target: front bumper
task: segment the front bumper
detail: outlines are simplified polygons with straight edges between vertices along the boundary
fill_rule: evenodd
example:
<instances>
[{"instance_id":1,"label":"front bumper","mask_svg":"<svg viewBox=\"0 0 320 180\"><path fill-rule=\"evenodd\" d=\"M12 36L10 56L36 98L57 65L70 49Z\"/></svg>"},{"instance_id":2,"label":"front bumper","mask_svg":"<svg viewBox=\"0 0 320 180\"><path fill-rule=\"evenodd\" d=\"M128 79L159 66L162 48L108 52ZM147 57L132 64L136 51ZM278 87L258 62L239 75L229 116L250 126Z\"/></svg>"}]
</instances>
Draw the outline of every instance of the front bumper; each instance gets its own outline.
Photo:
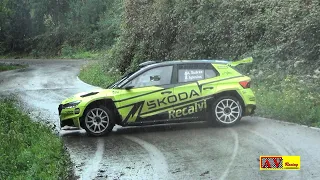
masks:
<instances>
[{"instance_id":1,"label":"front bumper","mask_svg":"<svg viewBox=\"0 0 320 180\"><path fill-rule=\"evenodd\" d=\"M85 108L80 107L70 108L64 108L62 104L60 104L58 108L58 110L60 118L60 126L62 127L67 126L71 126L80 128L80 119L83 113L84 109Z\"/></svg>"}]
</instances>

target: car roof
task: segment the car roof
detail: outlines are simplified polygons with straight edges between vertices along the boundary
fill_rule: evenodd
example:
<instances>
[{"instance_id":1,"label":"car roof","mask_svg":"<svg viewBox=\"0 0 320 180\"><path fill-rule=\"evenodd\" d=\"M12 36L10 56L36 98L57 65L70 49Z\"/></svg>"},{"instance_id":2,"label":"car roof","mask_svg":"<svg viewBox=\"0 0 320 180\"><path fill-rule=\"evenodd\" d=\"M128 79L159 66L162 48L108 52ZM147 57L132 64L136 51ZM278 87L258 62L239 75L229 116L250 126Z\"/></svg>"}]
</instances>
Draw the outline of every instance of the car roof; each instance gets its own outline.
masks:
<instances>
[{"instance_id":1,"label":"car roof","mask_svg":"<svg viewBox=\"0 0 320 180\"><path fill-rule=\"evenodd\" d=\"M166 65L181 64L198 63L203 63L220 64L227 64L231 62L232 61L222 60L206 60L202 59L204 60L181 60L165 61L161 62L153 61L148 61L141 64L139 65L142 67L149 67L162 66Z\"/></svg>"}]
</instances>

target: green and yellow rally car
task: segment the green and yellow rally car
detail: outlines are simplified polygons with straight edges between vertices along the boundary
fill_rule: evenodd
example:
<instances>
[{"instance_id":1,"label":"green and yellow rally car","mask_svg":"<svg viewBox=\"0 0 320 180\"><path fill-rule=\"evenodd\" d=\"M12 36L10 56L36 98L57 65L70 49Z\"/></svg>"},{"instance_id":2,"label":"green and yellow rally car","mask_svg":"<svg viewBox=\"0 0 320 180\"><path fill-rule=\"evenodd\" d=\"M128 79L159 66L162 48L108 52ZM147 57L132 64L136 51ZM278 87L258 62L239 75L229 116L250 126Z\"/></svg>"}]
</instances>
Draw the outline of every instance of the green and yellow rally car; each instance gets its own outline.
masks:
<instances>
[{"instance_id":1,"label":"green and yellow rally car","mask_svg":"<svg viewBox=\"0 0 320 180\"><path fill-rule=\"evenodd\" d=\"M95 91L77 94L63 101L58 108L62 127L67 125L84 128L90 135L99 136L104 135L111 131L116 124L123 126L135 125L146 125L164 123L174 123L181 122L202 121L206 120L214 124L229 126L239 122L242 116L250 115L254 113L256 106L255 96L250 88L250 78L241 74L232 67L242 64L252 62L252 57L237 61L211 60L194 60L176 61L158 62L150 61L140 64L140 69L134 72L129 73L113 84L106 89L100 89Z\"/></svg>"}]
</instances>

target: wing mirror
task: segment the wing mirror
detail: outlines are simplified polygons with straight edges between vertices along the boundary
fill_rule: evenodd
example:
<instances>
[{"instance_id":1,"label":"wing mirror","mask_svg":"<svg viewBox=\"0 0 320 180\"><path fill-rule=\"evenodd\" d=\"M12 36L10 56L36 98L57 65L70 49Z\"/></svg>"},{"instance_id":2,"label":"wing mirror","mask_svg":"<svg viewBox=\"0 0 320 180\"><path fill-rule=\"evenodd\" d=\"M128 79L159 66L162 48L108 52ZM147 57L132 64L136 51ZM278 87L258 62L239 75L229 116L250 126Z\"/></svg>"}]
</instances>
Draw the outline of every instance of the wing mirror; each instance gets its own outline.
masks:
<instances>
[{"instance_id":1,"label":"wing mirror","mask_svg":"<svg viewBox=\"0 0 320 180\"><path fill-rule=\"evenodd\" d=\"M129 90L135 87L133 86L127 86L123 89L128 90Z\"/></svg>"}]
</instances>

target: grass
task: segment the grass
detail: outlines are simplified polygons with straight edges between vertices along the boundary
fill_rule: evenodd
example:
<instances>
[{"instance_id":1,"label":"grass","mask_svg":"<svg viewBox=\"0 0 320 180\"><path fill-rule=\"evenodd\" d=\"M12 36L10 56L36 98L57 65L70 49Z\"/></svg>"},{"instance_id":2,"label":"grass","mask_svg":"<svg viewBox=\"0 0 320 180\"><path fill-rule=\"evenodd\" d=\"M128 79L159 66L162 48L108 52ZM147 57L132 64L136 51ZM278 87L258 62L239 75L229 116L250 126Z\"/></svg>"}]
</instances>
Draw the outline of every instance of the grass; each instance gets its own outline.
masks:
<instances>
[{"instance_id":1,"label":"grass","mask_svg":"<svg viewBox=\"0 0 320 180\"><path fill-rule=\"evenodd\" d=\"M78 51L70 54L58 56L61 58L64 59L97 59L100 55L100 53L88 51Z\"/></svg>"},{"instance_id":2,"label":"grass","mask_svg":"<svg viewBox=\"0 0 320 180\"><path fill-rule=\"evenodd\" d=\"M32 56L30 54L26 53L22 53L10 52L11 53L2 54L0 55L0 59L32 59Z\"/></svg>"},{"instance_id":3,"label":"grass","mask_svg":"<svg viewBox=\"0 0 320 180\"><path fill-rule=\"evenodd\" d=\"M29 53L9 53L4 55L0 55L0 59L97 59L104 53L97 51L87 51L78 49L74 49L70 48L72 49L63 49L60 55L50 55L42 53L33 52Z\"/></svg>"},{"instance_id":4,"label":"grass","mask_svg":"<svg viewBox=\"0 0 320 180\"><path fill-rule=\"evenodd\" d=\"M299 78L292 76L288 76L284 80L276 79L278 78L262 79L253 79L253 84L252 88L255 93L257 101L257 106L256 115L263 117L276 119L291 122L302 124L310 126L320 127L320 90L317 82L313 83L302 82L297 79ZM118 74L104 71L103 66L99 63L91 63L81 69L80 75L80 79L90 84L104 88L117 79L120 76Z\"/></svg>"},{"instance_id":5,"label":"grass","mask_svg":"<svg viewBox=\"0 0 320 180\"><path fill-rule=\"evenodd\" d=\"M261 81L254 80L258 82L255 86L254 84L253 89L255 93L257 101L257 108L256 115L264 117L287 121L306 125L311 126L320 127L320 93L319 88L316 83L312 84L307 84L304 82L300 82L295 78L291 78L289 77L284 80L276 82L277 80L270 81L268 80L259 80Z\"/></svg>"},{"instance_id":6,"label":"grass","mask_svg":"<svg viewBox=\"0 0 320 180\"><path fill-rule=\"evenodd\" d=\"M70 165L70 160L64 149L63 143L60 138L52 133L51 129L42 124L31 121L30 117L22 112L16 107L11 99L0 99L0 158L0 179L69 179Z\"/></svg>"},{"instance_id":7,"label":"grass","mask_svg":"<svg viewBox=\"0 0 320 180\"><path fill-rule=\"evenodd\" d=\"M19 69L27 67L26 65L11 64L1 64L0 62L0 72L5 71Z\"/></svg>"},{"instance_id":8,"label":"grass","mask_svg":"<svg viewBox=\"0 0 320 180\"><path fill-rule=\"evenodd\" d=\"M108 71L103 69L108 69L99 61L97 62L93 62L81 68L79 76L80 79L92 85L97 86L104 88L116 81L120 77L119 73L113 72L111 72L110 68Z\"/></svg>"}]
</instances>

